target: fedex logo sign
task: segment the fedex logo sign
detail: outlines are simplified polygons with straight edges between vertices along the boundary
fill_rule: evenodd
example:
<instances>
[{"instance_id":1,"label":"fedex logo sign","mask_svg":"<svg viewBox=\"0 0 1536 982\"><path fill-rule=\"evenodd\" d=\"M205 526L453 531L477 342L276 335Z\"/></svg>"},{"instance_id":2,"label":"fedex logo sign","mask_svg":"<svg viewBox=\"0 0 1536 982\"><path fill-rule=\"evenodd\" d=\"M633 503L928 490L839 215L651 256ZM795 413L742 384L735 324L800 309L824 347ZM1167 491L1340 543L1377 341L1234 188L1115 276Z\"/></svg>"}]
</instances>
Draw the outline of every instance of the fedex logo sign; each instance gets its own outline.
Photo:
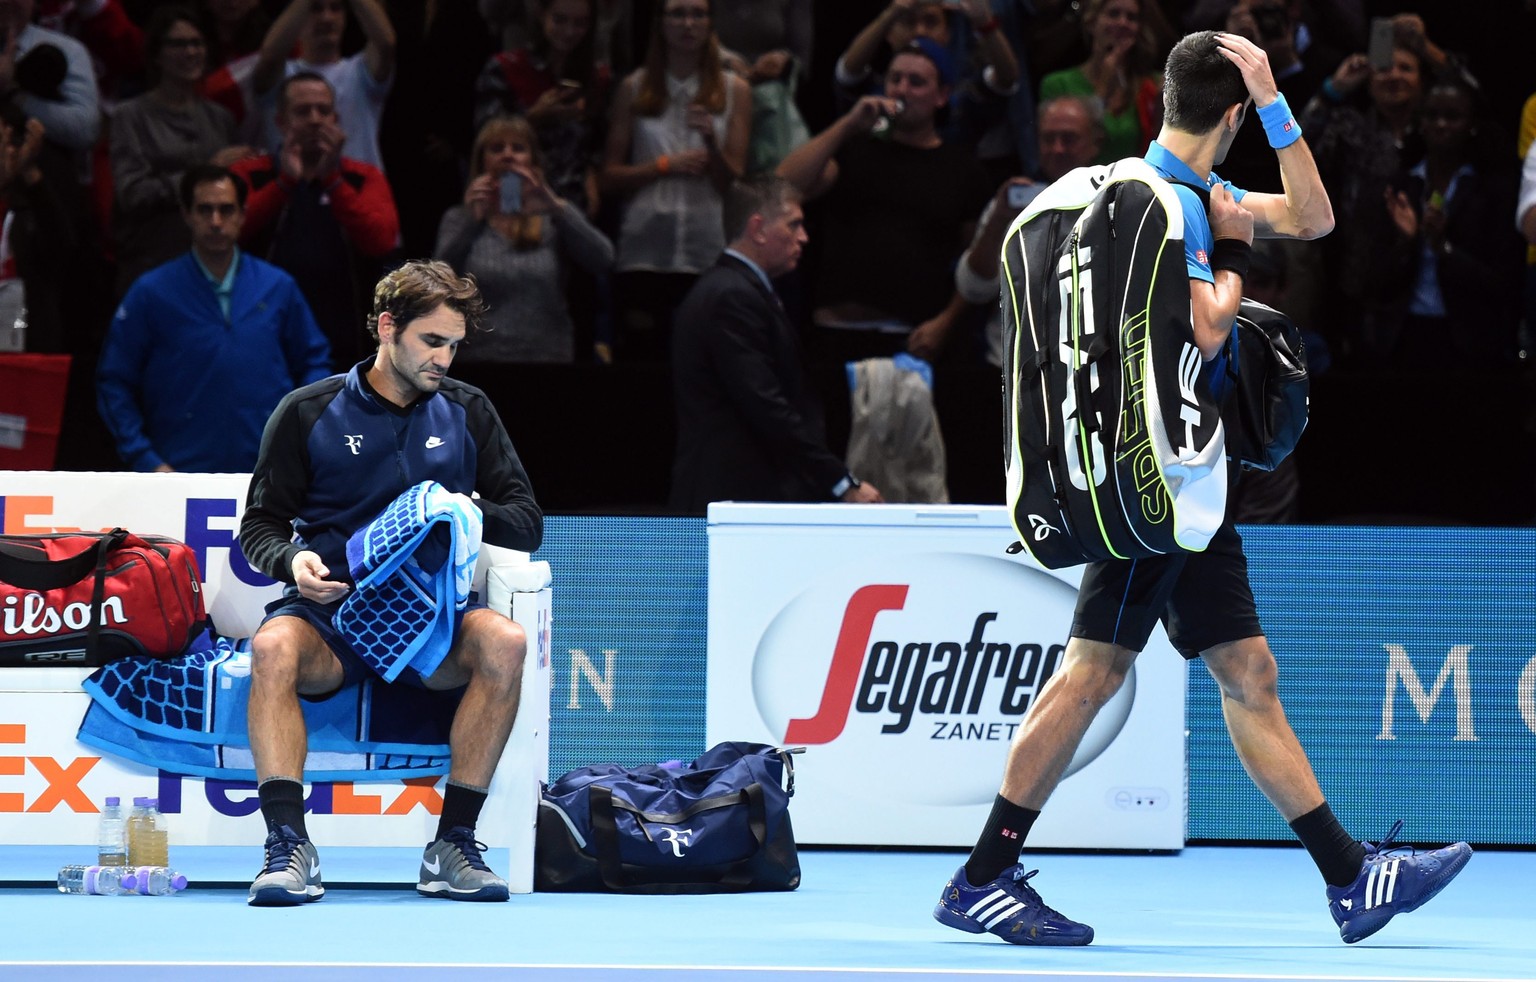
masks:
<instances>
[{"instance_id":1,"label":"fedex logo sign","mask_svg":"<svg viewBox=\"0 0 1536 982\"><path fill-rule=\"evenodd\" d=\"M361 791L353 782L317 782L309 786L305 799L305 812L318 815L406 815L419 808L431 815L441 815L443 800L436 786L444 779L436 776L401 779L398 787L385 783L367 785L368 792ZM220 814L231 817L244 817L256 813L260 808L256 781L234 781L209 778L202 781L203 794L209 807ZM183 812L183 776L160 771L158 779L158 795L161 812L178 813Z\"/></svg>"},{"instance_id":2,"label":"fedex logo sign","mask_svg":"<svg viewBox=\"0 0 1536 982\"><path fill-rule=\"evenodd\" d=\"M22 777L32 774L43 781L44 789L29 800L23 792L0 791L0 813L46 813L65 806L74 812L96 813L98 809L80 787L80 783L100 761L99 757L74 757L66 761L62 758L44 755L6 754L6 750L26 744L26 724L0 723L0 777Z\"/></svg>"},{"instance_id":3,"label":"fedex logo sign","mask_svg":"<svg viewBox=\"0 0 1536 982\"><path fill-rule=\"evenodd\" d=\"M55 754L28 752L28 725L21 723L0 723L0 778L17 778L21 791L6 789L4 780L0 780L0 813L52 813L99 814L99 806L81 785L102 761L98 756L62 757ZM368 815L405 816L419 809L433 816L442 814L441 776L430 776L358 785L349 781L317 782L309 787L305 800L306 812L319 815ZM159 770L155 791L161 812L176 814L188 811L184 799L185 783L201 784L202 796L213 811L234 818L249 816L260 810L256 782L213 779L197 780ZM105 780L98 776L92 783L99 786Z\"/></svg>"},{"instance_id":4,"label":"fedex logo sign","mask_svg":"<svg viewBox=\"0 0 1536 982\"><path fill-rule=\"evenodd\" d=\"M251 567L238 543L235 519L243 508L240 501L231 497L191 496L180 499L181 508L168 515L164 513L166 499L141 502L124 495L110 501L110 510L104 506L97 516L108 521L82 520L77 513L70 519L59 518L54 495L0 495L0 528L7 534L31 534L79 531L83 528L104 529L120 526L135 531L159 533L179 537L195 551L198 564L206 583L210 567L210 556L216 549L227 553L227 567L237 580L254 587L266 587L275 582ZM94 507L76 506L76 513L94 511ZM177 499L171 499L173 509Z\"/></svg>"}]
</instances>

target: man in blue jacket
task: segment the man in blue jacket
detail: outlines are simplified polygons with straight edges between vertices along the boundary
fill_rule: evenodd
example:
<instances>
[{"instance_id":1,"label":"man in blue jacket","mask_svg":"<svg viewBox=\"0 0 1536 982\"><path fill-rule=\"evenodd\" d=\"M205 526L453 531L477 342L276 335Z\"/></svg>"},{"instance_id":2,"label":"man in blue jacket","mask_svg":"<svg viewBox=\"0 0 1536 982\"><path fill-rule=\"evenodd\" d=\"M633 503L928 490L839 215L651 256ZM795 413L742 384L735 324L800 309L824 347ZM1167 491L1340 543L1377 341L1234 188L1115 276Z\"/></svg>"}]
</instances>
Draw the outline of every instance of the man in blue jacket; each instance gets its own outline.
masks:
<instances>
[{"instance_id":1,"label":"man in blue jacket","mask_svg":"<svg viewBox=\"0 0 1536 982\"><path fill-rule=\"evenodd\" d=\"M179 185L183 215L192 231L193 247L187 254L149 271L133 283L117 311L102 350L98 371L98 409L113 434L121 460L137 471L249 472L254 466L265 421L282 398L294 388L329 375L329 348L294 280L287 273L237 249L248 188L225 168L208 165L188 169Z\"/></svg>"}]
</instances>

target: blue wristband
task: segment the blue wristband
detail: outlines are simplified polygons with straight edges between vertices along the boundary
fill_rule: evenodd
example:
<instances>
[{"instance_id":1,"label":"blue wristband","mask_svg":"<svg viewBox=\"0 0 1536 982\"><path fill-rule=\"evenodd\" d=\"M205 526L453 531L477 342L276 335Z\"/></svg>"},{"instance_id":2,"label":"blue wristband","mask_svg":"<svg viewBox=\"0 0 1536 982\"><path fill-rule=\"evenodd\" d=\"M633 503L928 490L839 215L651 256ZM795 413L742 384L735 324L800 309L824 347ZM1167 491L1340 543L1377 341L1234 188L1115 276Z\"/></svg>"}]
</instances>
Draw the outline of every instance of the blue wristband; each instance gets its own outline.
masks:
<instances>
[{"instance_id":1,"label":"blue wristband","mask_svg":"<svg viewBox=\"0 0 1536 982\"><path fill-rule=\"evenodd\" d=\"M1283 94L1277 94L1275 101L1268 105L1257 109L1258 116L1265 129L1270 146L1278 150L1289 146L1301 138L1302 132L1300 125L1294 118Z\"/></svg>"}]
</instances>

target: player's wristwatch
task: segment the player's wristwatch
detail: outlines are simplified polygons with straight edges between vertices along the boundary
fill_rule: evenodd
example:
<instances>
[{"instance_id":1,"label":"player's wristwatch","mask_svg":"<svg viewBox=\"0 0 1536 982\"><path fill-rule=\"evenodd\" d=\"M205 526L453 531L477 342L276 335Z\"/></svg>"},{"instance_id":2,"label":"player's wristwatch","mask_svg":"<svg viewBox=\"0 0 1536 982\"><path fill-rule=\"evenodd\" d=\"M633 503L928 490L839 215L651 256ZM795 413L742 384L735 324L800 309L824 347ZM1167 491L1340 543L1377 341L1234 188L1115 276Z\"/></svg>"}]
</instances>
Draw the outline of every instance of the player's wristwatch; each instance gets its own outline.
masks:
<instances>
[{"instance_id":1,"label":"player's wristwatch","mask_svg":"<svg viewBox=\"0 0 1536 982\"><path fill-rule=\"evenodd\" d=\"M840 500L848 491L862 486L863 482L852 473L848 473L836 484L832 490L833 497Z\"/></svg>"}]
</instances>

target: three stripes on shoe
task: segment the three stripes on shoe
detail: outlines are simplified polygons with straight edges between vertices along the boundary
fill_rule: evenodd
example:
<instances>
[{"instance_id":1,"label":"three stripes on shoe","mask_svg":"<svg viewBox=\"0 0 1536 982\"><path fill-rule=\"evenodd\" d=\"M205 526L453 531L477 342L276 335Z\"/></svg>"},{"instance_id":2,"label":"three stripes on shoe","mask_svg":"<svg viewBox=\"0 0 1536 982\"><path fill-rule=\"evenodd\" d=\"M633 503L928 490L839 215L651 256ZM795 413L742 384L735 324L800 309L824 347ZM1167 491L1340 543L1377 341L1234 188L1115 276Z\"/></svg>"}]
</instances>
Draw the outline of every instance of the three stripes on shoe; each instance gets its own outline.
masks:
<instances>
[{"instance_id":1,"label":"three stripes on shoe","mask_svg":"<svg viewBox=\"0 0 1536 982\"><path fill-rule=\"evenodd\" d=\"M1401 859L1393 859L1388 862L1373 864L1368 873L1364 893L1364 906L1367 910L1390 903L1394 900L1396 883ZM1348 909L1348 901L1342 901L1341 905Z\"/></svg>"},{"instance_id":2,"label":"three stripes on shoe","mask_svg":"<svg viewBox=\"0 0 1536 982\"><path fill-rule=\"evenodd\" d=\"M1002 889L997 889L985 896L966 911L966 915L980 922L988 929L1021 911L1026 906Z\"/></svg>"}]
</instances>

